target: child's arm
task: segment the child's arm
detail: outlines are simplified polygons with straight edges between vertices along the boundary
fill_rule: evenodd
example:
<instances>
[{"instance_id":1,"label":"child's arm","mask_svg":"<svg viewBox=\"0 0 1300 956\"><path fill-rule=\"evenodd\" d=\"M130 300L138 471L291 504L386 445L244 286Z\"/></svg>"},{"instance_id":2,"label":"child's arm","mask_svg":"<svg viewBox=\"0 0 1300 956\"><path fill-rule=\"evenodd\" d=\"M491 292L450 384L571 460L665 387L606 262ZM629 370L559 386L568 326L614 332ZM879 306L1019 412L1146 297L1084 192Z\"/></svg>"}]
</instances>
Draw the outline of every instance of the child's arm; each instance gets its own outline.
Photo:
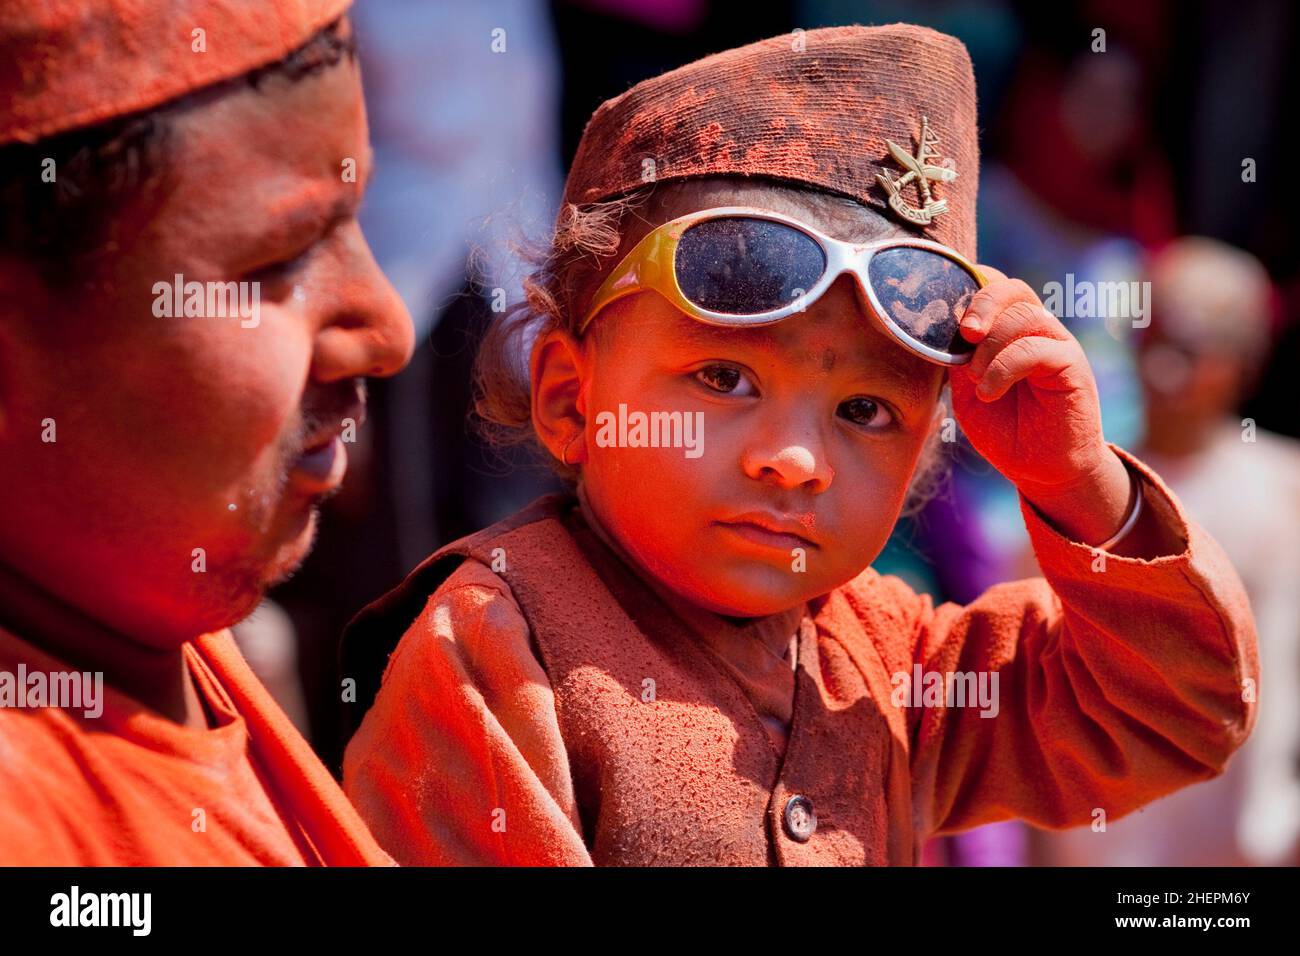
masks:
<instances>
[{"instance_id":1,"label":"child's arm","mask_svg":"<svg viewBox=\"0 0 1300 956\"><path fill-rule=\"evenodd\" d=\"M914 661L924 674L972 674L992 691L992 674L997 676L994 710L977 702L964 707L917 706L908 711L916 821L921 833L950 832L1013 817L1055 828L1112 820L1182 786L1217 775L1253 726L1258 675L1254 627L1244 590L1219 546L1201 529L1185 519L1177 502L1143 464L1125 455L1144 476L1145 509L1187 545L1151 561L1103 553L1058 535L1022 497L1022 513L1045 577L995 586L969 605L945 604L935 609L925 597L914 607ZM903 590L897 579L882 578L878 584Z\"/></svg>"},{"instance_id":2,"label":"child's arm","mask_svg":"<svg viewBox=\"0 0 1300 956\"><path fill-rule=\"evenodd\" d=\"M971 365L952 374L953 406L972 444L1021 490L1021 509L1045 578L994 587L969 606L920 604L914 617L914 660L927 672L966 672L998 678L998 716L982 717L983 708L920 707L909 712L917 822L923 833L957 830L1014 816L1055 828L1117 817L1175 789L1218 773L1252 727L1258 671L1254 626L1244 588L1218 545L1192 522L1152 471L1102 438L1095 382L1079 345L1023 283L1001 279L977 295L962 328L979 345ZM1145 505L1137 526L1105 553L1093 547L1116 533L1139 492Z\"/></svg>"},{"instance_id":3,"label":"child's arm","mask_svg":"<svg viewBox=\"0 0 1300 956\"><path fill-rule=\"evenodd\" d=\"M467 559L439 589L403 637L385 672L381 692L346 751L343 787L382 846L402 865L591 865L581 834L566 752L559 730L550 682L531 650L527 623L506 585L481 563Z\"/></svg>"}]
</instances>

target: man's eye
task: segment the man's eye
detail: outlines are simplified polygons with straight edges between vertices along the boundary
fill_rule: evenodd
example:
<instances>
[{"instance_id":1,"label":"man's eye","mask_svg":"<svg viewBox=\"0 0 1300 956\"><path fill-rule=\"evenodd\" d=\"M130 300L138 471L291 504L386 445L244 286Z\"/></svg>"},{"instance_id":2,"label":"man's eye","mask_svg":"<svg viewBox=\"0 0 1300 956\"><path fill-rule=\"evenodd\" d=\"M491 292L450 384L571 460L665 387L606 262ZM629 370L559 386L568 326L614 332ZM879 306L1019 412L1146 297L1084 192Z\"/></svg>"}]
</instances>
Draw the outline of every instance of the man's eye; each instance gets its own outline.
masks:
<instances>
[{"instance_id":1,"label":"man's eye","mask_svg":"<svg viewBox=\"0 0 1300 956\"><path fill-rule=\"evenodd\" d=\"M298 255L260 267L246 276L247 281L256 281L270 285L278 282L282 282L294 274L305 261L311 250L310 246Z\"/></svg>"},{"instance_id":2,"label":"man's eye","mask_svg":"<svg viewBox=\"0 0 1300 956\"><path fill-rule=\"evenodd\" d=\"M842 402L836 411L839 415L857 425L874 428L885 428L894 420L886 406L874 399L863 397L855 397Z\"/></svg>"},{"instance_id":3,"label":"man's eye","mask_svg":"<svg viewBox=\"0 0 1300 956\"><path fill-rule=\"evenodd\" d=\"M733 395L752 395L756 393L752 385L741 370L732 366L718 365L711 365L700 369L696 374L696 378L712 390L722 393Z\"/></svg>"}]
</instances>

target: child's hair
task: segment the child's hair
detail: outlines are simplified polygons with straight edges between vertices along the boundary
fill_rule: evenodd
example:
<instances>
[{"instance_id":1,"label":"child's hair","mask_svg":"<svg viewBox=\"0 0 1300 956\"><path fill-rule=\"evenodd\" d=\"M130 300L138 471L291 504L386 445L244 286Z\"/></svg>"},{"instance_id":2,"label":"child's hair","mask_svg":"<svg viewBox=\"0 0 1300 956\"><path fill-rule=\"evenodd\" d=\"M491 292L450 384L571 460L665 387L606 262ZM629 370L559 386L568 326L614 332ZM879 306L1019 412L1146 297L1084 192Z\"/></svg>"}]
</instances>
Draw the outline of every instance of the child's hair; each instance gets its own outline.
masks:
<instances>
[{"instance_id":1,"label":"child's hair","mask_svg":"<svg viewBox=\"0 0 1300 956\"><path fill-rule=\"evenodd\" d=\"M582 309L621 248L623 219L646 204L652 197L653 185L614 200L580 205L565 203L548 244L519 250L535 269L523 279L524 299L508 307L489 323L475 360L472 419L482 438L497 449L527 443L556 474L569 483L576 482L580 471L555 459L539 442L533 430L529 365L533 342L559 327L576 337ZM952 467L940 429L934 429L928 438L909 487L902 516L914 515L943 488ZM862 209L858 202L816 190L798 189L804 197L820 204ZM948 420L952 418L950 392L946 376L938 399Z\"/></svg>"}]
</instances>

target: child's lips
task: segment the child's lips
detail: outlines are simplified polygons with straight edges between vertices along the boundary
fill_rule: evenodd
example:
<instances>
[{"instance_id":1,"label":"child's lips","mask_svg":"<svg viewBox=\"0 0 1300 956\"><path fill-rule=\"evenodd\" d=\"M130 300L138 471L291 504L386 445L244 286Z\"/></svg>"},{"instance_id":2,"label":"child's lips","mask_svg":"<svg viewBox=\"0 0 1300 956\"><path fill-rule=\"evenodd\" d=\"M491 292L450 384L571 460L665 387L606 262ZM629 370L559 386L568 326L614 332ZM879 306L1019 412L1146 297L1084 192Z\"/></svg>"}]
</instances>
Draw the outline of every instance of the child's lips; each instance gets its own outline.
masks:
<instances>
[{"instance_id":1,"label":"child's lips","mask_svg":"<svg viewBox=\"0 0 1300 956\"><path fill-rule=\"evenodd\" d=\"M750 512L726 519L721 519L715 522L729 531L753 543L782 550L787 553L794 548L815 549L820 546L801 532L812 522L811 516L802 519L762 512Z\"/></svg>"}]
</instances>

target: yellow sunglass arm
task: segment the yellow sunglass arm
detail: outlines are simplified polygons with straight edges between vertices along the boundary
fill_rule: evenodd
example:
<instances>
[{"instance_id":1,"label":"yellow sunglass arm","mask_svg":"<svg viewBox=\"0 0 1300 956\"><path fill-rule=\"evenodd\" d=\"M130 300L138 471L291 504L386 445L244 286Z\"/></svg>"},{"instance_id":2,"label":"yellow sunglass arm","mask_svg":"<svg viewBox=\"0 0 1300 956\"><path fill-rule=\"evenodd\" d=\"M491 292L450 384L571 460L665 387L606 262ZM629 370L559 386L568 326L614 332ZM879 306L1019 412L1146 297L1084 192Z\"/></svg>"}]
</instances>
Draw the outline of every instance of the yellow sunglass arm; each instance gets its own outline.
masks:
<instances>
[{"instance_id":1,"label":"yellow sunglass arm","mask_svg":"<svg viewBox=\"0 0 1300 956\"><path fill-rule=\"evenodd\" d=\"M667 293L672 279L672 259L681 231L658 228L645 236L605 280L595 294L579 329L580 335L600 311L615 301L636 291L652 289ZM671 302L676 295L667 295Z\"/></svg>"}]
</instances>

